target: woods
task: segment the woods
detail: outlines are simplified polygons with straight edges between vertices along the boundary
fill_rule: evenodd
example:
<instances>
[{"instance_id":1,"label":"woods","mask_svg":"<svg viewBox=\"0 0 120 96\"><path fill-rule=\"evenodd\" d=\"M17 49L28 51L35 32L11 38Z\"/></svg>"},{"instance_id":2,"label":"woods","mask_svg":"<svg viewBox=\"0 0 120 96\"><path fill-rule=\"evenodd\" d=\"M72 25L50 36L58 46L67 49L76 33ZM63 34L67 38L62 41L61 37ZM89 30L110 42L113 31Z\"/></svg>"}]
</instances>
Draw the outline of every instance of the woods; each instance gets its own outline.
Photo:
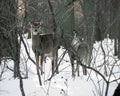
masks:
<instances>
[{"instance_id":1,"label":"woods","mask_svg":"<svg viewBox=\"0 0 120 96\"><path fill-rule=\"evenodd\" d=\"M59 73L59 69L60 63L58 63L59 60L58 55L58 51L61 46L66 50L65 52L69 54L70 59L71 63L71 74L75 79L76 70L78 71L78 77L80 72L78 66L82 66L84 70L82 71L90 70L88 78L91 78L91 72L95 72L95 74L99 75L106 84L106 88L105 92L100 92L99 95L94 96L101 96L104 94L104 96L108 96L109 86L111 82L118 82L119 78L114 71L115 66L119 67L118 63L120 58L120 0L0 0L0 64L1 68L0 75L0 79L2 82L2 76L4 73L4 69L6 68L12 71L14 78L20 78L20 88L23 96L25 96L23 85L23 79L27 79L29 77L28 72L29 74L27 67L23 72L21 60L21 44L23 44L28 58L36 67L37 74L39 79L40 85L42 85L41 76L40 74L41 68L38 63L40 63L38 59L35 60L31 57L29 49L27 45L26 41L32 38L31 33L33 27L31 27L33 23L37 22L41 23L35 31L39 31L40 34L53 34L53 41L51 41L53 45L53 49L52 50L54 57L52 63L53 68L52 73L49 79L50 81L56 73ZM103 40L107 38L114 42L114 46L113 51L114 56L111 57L109 49L105 49ZM34 50L34 53L38 52L38 55L43 55L47 52L42 52L47 48L43 44L39 44L38 48L41 48L41 50ZM97 53L99 53L100 48L103 58L102 63L98 65L96 59L99 54L98 54L94 53L95 49ZM88 48L86 52L82 52L80 48L81 44L81 40L83 40ZM72 44L75 34L79 40L77 41L80 42L77 51L75 48L76 45ZM9 67L8 62L13 60L14 64L13 68ZM98 49L94 47L97 41L100 45L99 49ZM116 63L111 64L110 59L108 59L112 57ZM82 63L84 59L89 58L87 64ZM40 39L44 43L43 39L39 38L36 45L40 42ZM27 39L25 42L25 36L27 33ZM111 76L115 79L111 81ZM45 61L43 57L41 61ZM77 63L74 64L75 59ZM75 70L74 65L77 66ZM103 69L104 73L100 71ZM53 63L57 63L55 66ZM27 66L26 62L24 66ZM107 54L106 50L109 51ZM47 45L51 47L48 43ZM85 57L82 59L80 58ZM64 59L64 54L63 56Z\"/></svg>"}]
</instances>

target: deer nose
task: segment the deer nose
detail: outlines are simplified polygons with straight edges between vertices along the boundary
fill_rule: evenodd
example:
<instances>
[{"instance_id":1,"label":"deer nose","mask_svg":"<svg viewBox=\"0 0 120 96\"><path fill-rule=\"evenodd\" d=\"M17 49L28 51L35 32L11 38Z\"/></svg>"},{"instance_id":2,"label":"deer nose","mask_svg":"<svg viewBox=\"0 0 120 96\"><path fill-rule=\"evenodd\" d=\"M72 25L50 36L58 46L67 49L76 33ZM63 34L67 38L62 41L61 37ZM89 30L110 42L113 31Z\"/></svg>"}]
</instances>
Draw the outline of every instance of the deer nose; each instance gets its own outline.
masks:
<instances>
[{"instance_id":1,"label":"deer nose","mask_svg":"<svg viewBox=\"0 0 120 96\"><path fill-rule=\"evenodd\" d=\"M35 32L37 32L37 29L35 29Z\"/></svg>"}]
</instances>

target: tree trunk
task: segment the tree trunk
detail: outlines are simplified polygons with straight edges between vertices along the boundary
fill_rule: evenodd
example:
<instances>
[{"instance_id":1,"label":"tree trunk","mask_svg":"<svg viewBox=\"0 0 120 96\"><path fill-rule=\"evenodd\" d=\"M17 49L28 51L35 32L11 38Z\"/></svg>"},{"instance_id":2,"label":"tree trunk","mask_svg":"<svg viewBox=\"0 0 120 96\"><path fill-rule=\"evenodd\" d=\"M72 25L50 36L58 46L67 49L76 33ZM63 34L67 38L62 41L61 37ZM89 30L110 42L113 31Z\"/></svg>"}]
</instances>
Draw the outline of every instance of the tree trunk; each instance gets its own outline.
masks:
<instances>
[{"instance_id":1,"label":"tree trunk","mask_svg":"<svg viewBox=\"0 0 120 96\"><path fill-rule=\"evenodd\" d=\"M16 20L17 16L17 0L1 0L0 3L1 8L0 11L1 15L0 20L1 21L0 24L0 33L2 33L2 35L0 39L0 46L1 58L4 57L6 57L7 60L8 57L14 60L14 77L18 77L19 76L18 72L19 74L18 70L19 72L19 61L20 51L20 47L18 42L17 31L17 18Z\"/></svg>"},{"instance_id":2,"label":"tree trunk","mask_svg":"<svg viewBox=\"0 0 120 96\"><path fill-rule=\"evenodd\" d=\"M64 45L64 44L66 41L70 43L73 38L74 23L75 22L74 19L74 2L71 0L62 0L64 1L58 0L57 3L56 13L57 12L59 13L56 15L57 29L57 37L60 41L61 39L61 44L65 47L67 48L69 46ZM63 39L63 43L62 41Z\"/></svg>"}]
</instances>

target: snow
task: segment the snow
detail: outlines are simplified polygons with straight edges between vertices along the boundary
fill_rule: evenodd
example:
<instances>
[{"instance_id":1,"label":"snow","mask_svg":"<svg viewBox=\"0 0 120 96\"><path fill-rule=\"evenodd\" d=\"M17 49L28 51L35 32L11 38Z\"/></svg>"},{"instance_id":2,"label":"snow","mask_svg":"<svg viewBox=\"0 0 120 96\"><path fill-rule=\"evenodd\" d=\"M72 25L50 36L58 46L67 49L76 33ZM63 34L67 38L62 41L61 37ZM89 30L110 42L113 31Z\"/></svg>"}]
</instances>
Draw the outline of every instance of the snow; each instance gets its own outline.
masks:
<instances>
[{"instance_id":1,"label":"snow","mask_svg":"<svg viewBox=\"0 0 120 96\"><path fill-rule=\"evenodd\" d=\"M44 62L45 74L46 75L42 75L42 81L43 85L41 86L39 86L38 78L36 74L36 68L35 66L28 58L24 47L22 43L21 50L21 59L20 57L21 63L20 61L22 71L25 75L26 73L25 71L27 67L28 72L29 70L29 75L28 79L24 79L23 81L24 85L24 89L26 96L105 96L103 95L98 95L99 94L97 93L101 94L105 92L105 87L106 87L105 83L101 77L94 72L90 70L88 70L89 75L85 76L82 75L82 69L80 69L80 77L77 77L77 75L74 79L71 75L71 69L69 57L67 53L66 54L61 63L59 68L60 72L59 74L55 74L55 75L49 82L48 79L50 78L51 74L51 61L48 57L46 62ZM13 76L13 72L7 69L5 69L5 71L3 75L3 80L0 81L0 96L21 96L21 94L19 86L19 79L14 79ZM100 47L101 42L97 42L94 44L93 57L94 57L90 65L99 70L100 70L101 73L104 73L102 68L96 67L98 66L102 66L103 62L104 64L103 57L103 53ZM105 58L107 63L109 63L109 65L111 65L115 63L117 65L116 63L120 63L120 61L116 58L118 57L113 57L113 44L114 42L113 41L109 39L105 39L103 42L103 46L105 50L106 56ZM24 39L27 45L28 50L32 59L35 60L34 54L31 48L31 39L27 40L28 39ZM113 93L117 85L116 81L112 83L110 83L109 89L108 96L112 96ZM66 50L61 47L58 53L60 58L62 55L65 51ZM12 68L13 64L12 60L11 62L10 60L7 65L11 67L9 68ZM119 70L119 68L118 67L114 67L114 72L118 72ZM110 80L114 80L114 76L112 75L110 78ZM115 74L118 78L120 75L116 74ZM26 68L26 64L27 62L27 66ZM117 62L114 61L117 60ZM96 94L98 94L97 95L93 95ZM60 60L59 58L59 60L58 63ZM110 69L111 71L111 66ZM110 73L109 71L108 74Z\"/></svg>"}]
</instances>

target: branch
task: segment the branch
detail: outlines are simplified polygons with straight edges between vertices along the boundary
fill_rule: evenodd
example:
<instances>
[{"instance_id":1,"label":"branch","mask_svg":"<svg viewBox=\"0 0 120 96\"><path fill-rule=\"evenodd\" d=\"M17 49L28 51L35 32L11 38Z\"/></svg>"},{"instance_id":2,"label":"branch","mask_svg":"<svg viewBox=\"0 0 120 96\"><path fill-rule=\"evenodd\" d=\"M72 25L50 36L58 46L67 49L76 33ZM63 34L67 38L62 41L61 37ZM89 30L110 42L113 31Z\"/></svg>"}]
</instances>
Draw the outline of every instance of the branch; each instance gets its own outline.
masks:
<instances>
[{"instance_id":1,"label":"branch","mask_svg":"<svg viewBox=\"0 0 120 96\"><path fill-rule=\"evenodd\" d=\"M22 42L25 48L25 50L29 59L36 65L38 65L36 63L30 56L26 45L21 34L20 33L19 31L18 35L19 33L20 39Z\"/></svg>"}]
</instances>

